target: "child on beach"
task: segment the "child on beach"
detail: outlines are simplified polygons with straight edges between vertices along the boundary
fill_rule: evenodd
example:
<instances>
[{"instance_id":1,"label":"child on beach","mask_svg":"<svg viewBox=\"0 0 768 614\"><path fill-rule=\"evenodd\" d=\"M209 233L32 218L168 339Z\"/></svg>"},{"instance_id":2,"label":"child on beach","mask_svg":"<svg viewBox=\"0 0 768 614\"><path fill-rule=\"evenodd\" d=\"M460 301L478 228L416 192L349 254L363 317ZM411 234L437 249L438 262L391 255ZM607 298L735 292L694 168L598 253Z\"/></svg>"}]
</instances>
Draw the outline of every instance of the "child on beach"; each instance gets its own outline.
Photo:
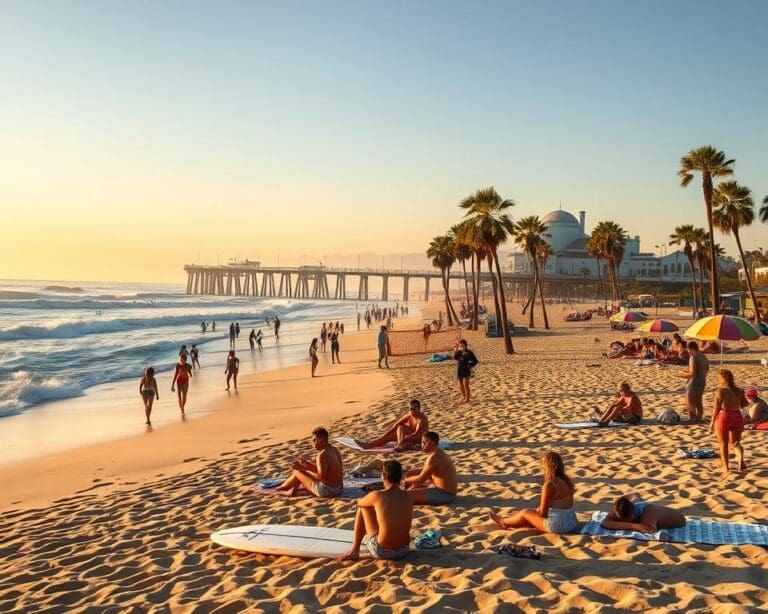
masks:
<instances>
[{"instance_id":1,"label":"child on beach","mask_svg":"<svg viewBox=\"0 0 768 614\"><path fill-rule=\"evenodd\" d=\"M185 408L189 384L189 380L192 376L192 368L187 362L187 354L182 354L179 359L179 363L176 363L174 375L172 382L171 391L174 392L176 387L178 390L178 402L182 415L185 415Z\"/></svg>"},{"instance_id":2,"label":"child on beach","mask_svg":"<svg viewBox=\"0 0 768 614\"><path fill-rule=\"evenodd\" d=\"M226 381L227 385L226 390L230 391L230 380L234 378L234 387L237 391L237 376L239 369L239 358L235 354L235 350L230 350L228 354L225 370L225 374L227 375Z\"/></svg>"},{"instance_id":3,"label":"child on beach","mask_svg":"<svg viewBox=\"0 0 768 614\"><path fill-rule=\"evenodd\" d=\"M621 496L613 502L612 510L601 523L602 527L611 530L628 530L651 534L664 529L682 528L686 522L684 515L677 511L663 506L642 501L637 493L626 496Z\"/></svg>"},{"instance_id":4,"label":"child on beach","mask_svg":"<svg viewBox=\"0 0 768 614\"><path fill-rule=\"evenodd\" d=\"M508 518L502 518L490 511L488 517L502 529L519 528L534 528L540 531L558 534L568 533L574 531L578 522L573 508L574 500L574 484L565 472L563 459L557 452L549 451L543 454L541 458L541 467L544 477L539 506L535 509L525 509Z\"/></svg>"},{"instance_id":5,"label":"child on beach","mask_svg":"<svg viewBox=\"0 0 768 614\"><path fill-rule=\"evenodd\" d=\"M147 367L140 382L139 389L145 407L146 425L151 426L151 422L150 418L153 406L154 400L159 398L158 386L154 376L155 372L153 367Z\"/></svg>"}]
</instances>

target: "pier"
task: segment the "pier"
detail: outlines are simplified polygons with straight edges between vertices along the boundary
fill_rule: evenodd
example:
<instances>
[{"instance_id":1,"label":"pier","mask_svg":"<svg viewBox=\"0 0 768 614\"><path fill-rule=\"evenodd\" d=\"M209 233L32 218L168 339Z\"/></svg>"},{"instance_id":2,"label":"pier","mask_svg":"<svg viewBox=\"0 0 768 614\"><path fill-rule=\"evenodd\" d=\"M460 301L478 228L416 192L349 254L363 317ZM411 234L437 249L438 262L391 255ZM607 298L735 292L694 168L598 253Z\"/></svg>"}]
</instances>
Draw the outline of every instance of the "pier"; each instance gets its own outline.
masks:
<instances>
[{"instance_id":1,"label":"pier","mask_svg":"<svg viewBox=\"0 0 768 614\"><path fill-rule=\"evenodd\" d=\"M321 266L277 267L263 267L257 262L247 262L213 266L197 265L185 265L184 269L188 275L186 293L190 295L208 295L316 299L355 300L363 301L370 300L370 282L372 278L381 281L380 300L387 301L393 291L393 280L401 290L402 300L407 301L415 290L413 282L417 281L423 290L420 294L424 300L429 300L431 291L442 293L441 274L438 270L412 270L353 268L336 268ZM602 280L580 275L551 275L544 278L548 296L577 296L583 295L598 296L604 284ZM509 298L527 296L533 278L530 274L508 272L503 274L504 285ZM464 272L454 268L450 274L452 292L464 292ZM484 270L481 274L481 283L492 284L491 275ZM346 288L350 280L357 283L357 291L350 294ZM467 279L471 277L468 270Z\"/></svg>"}]
</instances>

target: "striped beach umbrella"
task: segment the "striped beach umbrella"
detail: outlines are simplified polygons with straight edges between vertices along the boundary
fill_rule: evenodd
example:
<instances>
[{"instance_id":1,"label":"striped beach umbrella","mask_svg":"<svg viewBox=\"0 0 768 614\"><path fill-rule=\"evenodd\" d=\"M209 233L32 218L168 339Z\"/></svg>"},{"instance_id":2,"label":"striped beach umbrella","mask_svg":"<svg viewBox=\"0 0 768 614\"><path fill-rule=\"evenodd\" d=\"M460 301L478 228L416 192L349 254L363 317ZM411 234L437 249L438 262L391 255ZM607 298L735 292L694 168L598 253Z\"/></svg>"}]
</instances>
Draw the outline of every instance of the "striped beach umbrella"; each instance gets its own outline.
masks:
<instances>
[{"instance_id":1,"label":"striped beach umbrella","mask_svg":"<svg viewBox=\"0 0 768 614\"><path fill-rule=\"evenodd\" d=\"M635 311L625 311L616 314L610 318L612 322L638 322L643 321L646 319L643 314Z\"/></svg>"},{"instance_id":2,"label":"striped beach umbrella","mask_svg":"<svg viewBox=\"0 0 768 614\"><path fill-rule=\"evenodd\" d=\"M753 341L759 339L759 334L755 329L747 320L733 316L721 315L716 315L703 318L694 323L685 333L685 337L692 338L704 341L736 341L740 340Z\"/></svg>"},{"instance_id":3,"label":"striped beach umbrella","mask_svg":"<svg viewBox=\"0 0 768 614\"><path fill-rule=\"evenodd\" d=\"M659 319L655 319L653 320L645 321L637 327L637 331L649 333L662 333L675 332L679 330L677 326L673 322Z\"/></svg>"}]
</instances>

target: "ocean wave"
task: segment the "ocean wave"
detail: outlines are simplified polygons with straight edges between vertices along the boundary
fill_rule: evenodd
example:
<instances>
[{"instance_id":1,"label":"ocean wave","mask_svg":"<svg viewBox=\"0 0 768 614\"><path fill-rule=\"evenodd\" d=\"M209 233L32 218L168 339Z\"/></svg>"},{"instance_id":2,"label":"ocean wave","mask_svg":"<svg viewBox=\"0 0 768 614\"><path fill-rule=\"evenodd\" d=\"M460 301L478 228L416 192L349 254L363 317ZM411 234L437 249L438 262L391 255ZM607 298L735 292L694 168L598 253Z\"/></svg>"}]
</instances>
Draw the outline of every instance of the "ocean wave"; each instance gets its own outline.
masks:
<instances>
[{"instance_id":1,"label":"ocean wave","mask_svg":"<svg viewBox=\"0 0 768 614\"><path fill-rule=\"evenodd\" d=\"M59 285L50 285L44 287L43 290L48 292L52 292L68 294L81 294L85 292L83 288L78 286L74 287Z\"/></svg>"},{"instance_id":2,"label":"ocean wave","mask_svg":"<svg viewBox=\"0 0 768 614\"><path fill-rule=\"evenodd\" d=\"M21 412L24 408L50 401L80 396L84 394L85 385L74 382L55 376L36 379L29 372L21 371L13 374L9 380L0 383L0 416L8 416Z\"/></svg>"}]
</instances>

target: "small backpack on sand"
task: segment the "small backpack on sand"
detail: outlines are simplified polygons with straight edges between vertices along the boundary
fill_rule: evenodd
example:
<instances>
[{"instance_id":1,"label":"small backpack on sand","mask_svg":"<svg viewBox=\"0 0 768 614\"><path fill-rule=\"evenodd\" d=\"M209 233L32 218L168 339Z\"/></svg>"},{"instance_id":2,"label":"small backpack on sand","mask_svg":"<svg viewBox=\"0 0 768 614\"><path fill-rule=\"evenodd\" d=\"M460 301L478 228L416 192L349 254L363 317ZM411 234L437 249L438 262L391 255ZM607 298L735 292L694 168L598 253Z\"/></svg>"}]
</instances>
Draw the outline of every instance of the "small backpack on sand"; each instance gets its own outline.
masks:
<instances>
[{"instance_id":1,"label":"small backpack on sand","mask_svg":"<svg viewBox=\"0 0 768 614\"><path fill-rule=\"evenodd\" d=\"M681 416L674 410L670 409L666 409L659 414L657 418L658 422L663 424L672 425L677 424L681 422Z\"/></svg>"}]
</instances>

